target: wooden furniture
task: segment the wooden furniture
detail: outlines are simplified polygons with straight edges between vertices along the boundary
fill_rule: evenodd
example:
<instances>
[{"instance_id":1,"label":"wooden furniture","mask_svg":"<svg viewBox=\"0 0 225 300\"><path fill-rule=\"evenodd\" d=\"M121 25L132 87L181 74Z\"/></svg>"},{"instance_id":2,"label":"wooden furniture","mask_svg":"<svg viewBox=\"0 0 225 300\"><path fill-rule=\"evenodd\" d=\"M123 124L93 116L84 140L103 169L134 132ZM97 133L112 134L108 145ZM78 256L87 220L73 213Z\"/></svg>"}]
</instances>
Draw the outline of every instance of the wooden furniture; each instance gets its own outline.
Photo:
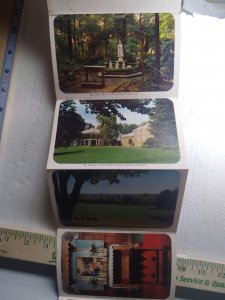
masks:
<instances>
[{"instance_id":1,"label":"wooden furniture","mask_svg":"<svg viewBox=\"0 0 225 300\"><path fill-rule=\"evenodd\" d=\"M85 72L85 81L83 81L81 85L84 87L86 87L101 88L105 86L104 71L105 73L105 66L90 65L86 65L84 66Z\"/></svg>"}]
</instances>

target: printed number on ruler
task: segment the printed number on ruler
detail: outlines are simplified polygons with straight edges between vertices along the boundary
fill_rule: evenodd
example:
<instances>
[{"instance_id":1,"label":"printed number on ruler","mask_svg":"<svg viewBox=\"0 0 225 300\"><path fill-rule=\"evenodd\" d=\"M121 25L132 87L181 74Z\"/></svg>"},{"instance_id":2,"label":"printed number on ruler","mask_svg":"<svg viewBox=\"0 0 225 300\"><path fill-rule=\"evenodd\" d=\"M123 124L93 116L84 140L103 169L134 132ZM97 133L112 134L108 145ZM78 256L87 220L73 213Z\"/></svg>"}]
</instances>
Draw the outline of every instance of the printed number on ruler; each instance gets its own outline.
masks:
<instances>
[{"instance_id":1,"label":"printed number on ruler","mask_svg":"<svg viewBox=\"0 0 225 300\"><path fill-rule=\"evenodd\" d=\"M0 139L3 127L4 119L9 88L13 65L14 56L15 54L16 44L19 28L22 11L23 5L23 0L14 0L13 5L11 22L9 30L8 38L7 42L5 55L2 72L0 84Z\"/></svg>"},{"instance_id":2,"label":"printed number on ruler","mask_svg":"<svg viewBox=\"0 0 225 300\"><path fill-rule=\"evenodd\" d=\"M178 257L177 264L177 268L176 285L181 286L188 287L198 289L218 292L221 293L225 293L225 263L220 263L201 260L183 257Z\"/></svg>"},{"instance_id":3,"label":"printed number on ruler","mask_svg":"<svg viewBox=\"0 0 225 300\"><path fill-rule=\"evenodd\" d=\"M35 262L53 265L56 263L56 236L35 233L22 231L3 228L0 228L0 256Z\"/></svg>"}]
</instances>

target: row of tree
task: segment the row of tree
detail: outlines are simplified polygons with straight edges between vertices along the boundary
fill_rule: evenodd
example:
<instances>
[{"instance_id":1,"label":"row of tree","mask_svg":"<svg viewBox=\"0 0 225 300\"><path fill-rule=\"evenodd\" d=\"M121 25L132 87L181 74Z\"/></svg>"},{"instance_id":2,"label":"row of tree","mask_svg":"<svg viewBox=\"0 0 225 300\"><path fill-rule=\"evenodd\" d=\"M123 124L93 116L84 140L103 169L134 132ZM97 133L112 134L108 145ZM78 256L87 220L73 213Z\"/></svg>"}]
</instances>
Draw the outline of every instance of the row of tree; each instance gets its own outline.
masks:
<instances>
[{"instance_id":1,"label":"row of tree","mask_svg":"<svg viewBox=\"0 0 225 300\"><path fill-rule=\"evenodd\" d=\"M130 205L138 205L149 206L149 204L153 210L154 208L161 209L166 209L171 210L175 209L178 193L178 189L167 189L162 191L158 194L151 195L151 194L124 194L104 194L104 197L102 194L92 195L82 195L78 201L82 203L91 204L97 204Z\"/></svg>"}]
</instances>

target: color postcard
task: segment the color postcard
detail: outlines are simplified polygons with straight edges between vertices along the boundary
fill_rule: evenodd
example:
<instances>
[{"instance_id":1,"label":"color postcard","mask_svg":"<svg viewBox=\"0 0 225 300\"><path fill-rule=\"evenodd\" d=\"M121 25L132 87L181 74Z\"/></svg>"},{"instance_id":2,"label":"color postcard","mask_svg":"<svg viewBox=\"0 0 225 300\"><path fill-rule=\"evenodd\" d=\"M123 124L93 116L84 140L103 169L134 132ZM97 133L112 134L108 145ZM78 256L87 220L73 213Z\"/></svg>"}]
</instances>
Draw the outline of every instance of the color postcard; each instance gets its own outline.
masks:
<instances>
[{"instance_id":1,"label":"color postcard","mask_svg":"<svg viewBox=\"0 0 225 300\"><path fill-rule=\"evenodd\" d=\"M116 233L112 232L108 233L102 232L83 232L65 231L58 239L58 246L61 250L60 261L58 259L58 278L60 291L60 295L66 296L70 299L87 296L117 298L115 297L142 299L168 299L173 292L171 285L172 271L172 241L170 236L166 234Z\"/></svg>"},{"instance_id":2,"label":"color postcard","mask_svg":"<svg viewBox=\"0 0 225 300\"><path fill-rule=\"evenodd\" d=\"M55 147L53 157L54 161L58 164L75 164L74 169L78 163L80 164L99 164L173 164L178 162L180 158L180 153L174 105L172 101L168 99L150 99L145 99L83 100L79 101L67 100L61 102L59 108L56 118L58 118L55 139Z\"/></svg>"},{"instance_id":3,"label":"color postcard","mask_svg":"<svg viewBox=\"0 0 225 300\"><path fill-rule=\"evenodd\" d=\"M168 228L173 225L177 202L180 197L179 190L181 174L174 170L59 170L52 173L53 191L53 204L55 208L55 212L59 219L60 224L64 226L111 228L153 229Z\"/></svg>"},{"instance_id":4,"label":"color postcard","mask_svg":"<svg viewBox=\"0 0 225 300\"><path fill-rule=\"evenodd\" d=\"M153 91L167 91L172 88L174 79L174 61L175 21L172 14L128 13L126 14L90 14L58 15L54 20L54 35L59 86L61 91L66 94L81 93L111 93Z\"/></svg>"},{"instance_id":5,"label":"color postcard","mask_svg":"<svg viewBox=\"0 0 225 300\"><path fill-rule=\"evenodd\" d=\"M106 2L99 0L92 4L85 1L74 1L55 3L48 1L50 13L49 19L53 69L57 99L73 98L77 96L81 99L87 99L87 95L102 99L112 99L113 94L122 99L137 97L137 93L141 97L162 97L167 96L176 97L178 92L179 66L179 38L180 19L178 14L181 8L181 1L142 1L134 2L126 1L120 2L112 0Z\"/></svg>"}]
</instances>

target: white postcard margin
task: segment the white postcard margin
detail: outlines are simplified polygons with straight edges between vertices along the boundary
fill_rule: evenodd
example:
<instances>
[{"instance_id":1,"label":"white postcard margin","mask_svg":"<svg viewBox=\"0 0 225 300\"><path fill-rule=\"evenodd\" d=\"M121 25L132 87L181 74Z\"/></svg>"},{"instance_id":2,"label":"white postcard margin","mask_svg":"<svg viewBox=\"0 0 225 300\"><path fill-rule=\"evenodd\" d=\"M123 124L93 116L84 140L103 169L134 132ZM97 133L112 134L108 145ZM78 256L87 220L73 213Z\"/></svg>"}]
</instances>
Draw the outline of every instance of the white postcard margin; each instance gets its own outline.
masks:
<instances>
[{"instance_id":1,"label":"white postcard margin","mask_svg":"<svg viewBox=\"0 0 225 300\"><path fill-rule=\"evenodd\" d=\"M133 9L142 12L146 10L150 12L161 13L161 12L176 13L180 13L181 11L182 0L148 0L110 0L112 1L104 0L95 0L91 1L87 0L47 0L49 14L65 14L84 13L84 7L86 13L97 13L95 12L104 13L115 11L119 6L121 13L127 13L129 9Z\"/></svg>"}]
</instances>

